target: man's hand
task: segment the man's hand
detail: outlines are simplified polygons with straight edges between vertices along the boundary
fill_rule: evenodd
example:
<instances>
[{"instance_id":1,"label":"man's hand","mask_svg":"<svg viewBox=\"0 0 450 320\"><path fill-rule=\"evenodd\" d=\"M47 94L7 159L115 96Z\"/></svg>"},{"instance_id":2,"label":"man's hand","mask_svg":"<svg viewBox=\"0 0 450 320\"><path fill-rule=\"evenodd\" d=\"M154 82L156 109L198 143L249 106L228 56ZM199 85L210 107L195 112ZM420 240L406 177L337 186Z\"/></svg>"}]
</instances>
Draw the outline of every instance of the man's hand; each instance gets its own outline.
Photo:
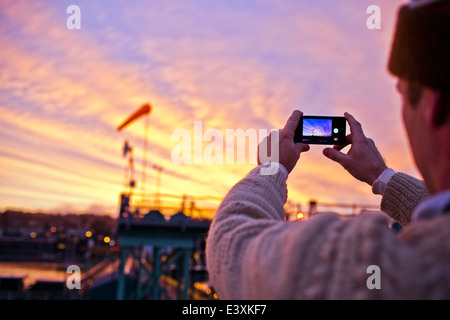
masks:
<instances>
[{"instance_id":1,"label":"man's hand","mask_svg":"<svg viewBox=\"0 0 450 320\"><path fill-rule=\"evenodd\" d=\"M351 133L346 138L346 145L336 145L331 148L325 148L322 153L327 157L339 163L354 177L359 180L367 183L371 185L387 167L382 157L377 149L373 140L366 137L363 132L361 125L353 116L348 113L344 114L349 124ZM351 147L347 154L341 152L340 150L351 143Z\"/></svg>"},{"instance_id":2,"label":"man's hand","mask_svg":"<svg viewBox=\"0 0 450 320\"><path fill-rule=\"evenodd\" d=\"M293 170L300 156L300 153L308 151L310 148L308 144L298 143L294 143L294 139L295 131L299 123L300 118L303 114L301 111L295 110L287 121L285 127L279 131L279 163L283 165L289 173ZM272 154L271 145L271 141L272 133L267 138L262 141L262 143L266 143L268 150L268 154ZM258 155L258 164L261 165L260 159ZM259 150L258 153L259 156Z\"/></svg>"}]
</instances>

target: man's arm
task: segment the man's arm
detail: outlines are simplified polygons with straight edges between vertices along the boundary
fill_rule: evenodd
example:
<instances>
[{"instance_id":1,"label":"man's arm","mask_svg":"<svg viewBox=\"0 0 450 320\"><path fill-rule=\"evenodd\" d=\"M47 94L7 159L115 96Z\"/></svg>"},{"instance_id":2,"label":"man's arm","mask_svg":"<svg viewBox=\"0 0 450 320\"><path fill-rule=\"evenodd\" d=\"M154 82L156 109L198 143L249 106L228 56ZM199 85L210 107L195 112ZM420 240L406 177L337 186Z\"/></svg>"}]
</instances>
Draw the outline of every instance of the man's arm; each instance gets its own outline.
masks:
<instances>
[{"instance_id":1,"label":"man's arm","mask_svg":"<svg viewBox=\"0 0 450 320\"><path fill-rule=\"evenodd\" d=\"M226 298L243 298L248 291L242 286L249 281L242 279L244 275L242 262L248 253L250 243L254 243L256 235L273 230L279 230L279 233L284 233L284 205L287 198L286 173L279 169L274 171L274 175L261 174L261 169L275 164L268 163L262 165L258 158L259 166L251 171L247 176L236 184L229 192L221 203L212 223L207 242L207 262L211 281L220 295ZM308 144L294 143L294 134L302 115L301 111L294 111L284 127L279 133L279 150L270 150L271 142L271 135L262 143L267 143L268 153L279 152L279 164L285 168L288 174L294 168L302 152L310 150Z\"/></svg>"},{"instance_id":2,"label":"man's arm","mask_svg":"<svg viewBox=\"0 0 450 320\"><path fill-rule=\"evenodd\" d=\"M280 169L275 175L264 175L260 174L261 166L258 166L234 186L224 198L215 215L208 234L206 252L207 264L211 282L222 299L243 299L248 298L245 287L249 279L245 279L243 268L247 267L249 245L256 237L269 229L282 227L284 218L284 211L283 207L287 197L286 178Z\"/></svg>"}]
</instances>

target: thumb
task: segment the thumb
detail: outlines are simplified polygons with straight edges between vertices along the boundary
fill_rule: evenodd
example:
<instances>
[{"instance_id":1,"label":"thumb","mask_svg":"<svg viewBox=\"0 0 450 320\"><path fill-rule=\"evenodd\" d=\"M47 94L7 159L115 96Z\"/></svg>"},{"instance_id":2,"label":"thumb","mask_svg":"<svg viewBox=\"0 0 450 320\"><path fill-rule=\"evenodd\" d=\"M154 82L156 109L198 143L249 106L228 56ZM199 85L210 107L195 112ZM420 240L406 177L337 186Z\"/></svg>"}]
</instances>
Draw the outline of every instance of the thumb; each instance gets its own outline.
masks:
<instances>
[{"instance_id":1,"label":"thumb","mask_svg":"<svg viewBox=\"0 0 450 320\"><path fill-rule=\"evenodd\" d=\"M323 154L328 158L342 165L342 164L345 160L347 155L335 149L331 148L326 148L323 150Z\"/></svg>"}]
</instances>

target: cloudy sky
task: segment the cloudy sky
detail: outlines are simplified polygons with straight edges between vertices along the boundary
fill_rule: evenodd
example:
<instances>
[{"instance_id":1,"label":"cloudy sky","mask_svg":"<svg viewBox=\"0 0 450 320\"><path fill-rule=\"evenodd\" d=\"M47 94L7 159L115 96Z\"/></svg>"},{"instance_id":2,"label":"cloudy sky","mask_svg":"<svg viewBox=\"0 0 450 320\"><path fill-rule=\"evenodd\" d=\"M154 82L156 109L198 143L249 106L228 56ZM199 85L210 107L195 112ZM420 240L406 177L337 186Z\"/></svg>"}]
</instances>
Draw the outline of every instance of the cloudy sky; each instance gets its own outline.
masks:
<instances>
[{"instance_id":1,"label":"cloudy sky","mask_svg":"<svg viewBox=\"0 0 450 320\"><path fill-rule=\"evenodd\" d=\"M322 0L310 1L288 0L210 0L174 1L138 0L130 1L38 1L2 0L0 8L0 209L11 208L54 211L104 211L116 215L119 194L123 189L125 159L120 155L124 140L128 139L134 147L136 174L139 183L143 151L144 119L140 119L120 133L114 128L146 101L154 106L149 119L149 147L146 191L154 192L156 177L152 164L163 166L161 193L221 197L255 164L176 164L171 159L171 152L177 142L170 139L176 129L185 129L193 133L194 121L203 121L203 131L209 130L281 128L294 108L313 115L341 115L348 110L362 123L366 134L374 139L389 167L418 176L410 155L400 116L400 98L395 90L395 79L387 73L386 65L397 8L404 1L382 0ZM322 156L323 146L312 146L311 151L302 155L299 163L288 179L289 199L306 205L309 199L328 202L379 204L380 198L372 194L369 186L355 180L339 166ZM81 30L68 30L66 8L75 3L81 8ZM366 8L373 4L381 7L381 30L368 30Z\"/></svg>"}]
</instances>

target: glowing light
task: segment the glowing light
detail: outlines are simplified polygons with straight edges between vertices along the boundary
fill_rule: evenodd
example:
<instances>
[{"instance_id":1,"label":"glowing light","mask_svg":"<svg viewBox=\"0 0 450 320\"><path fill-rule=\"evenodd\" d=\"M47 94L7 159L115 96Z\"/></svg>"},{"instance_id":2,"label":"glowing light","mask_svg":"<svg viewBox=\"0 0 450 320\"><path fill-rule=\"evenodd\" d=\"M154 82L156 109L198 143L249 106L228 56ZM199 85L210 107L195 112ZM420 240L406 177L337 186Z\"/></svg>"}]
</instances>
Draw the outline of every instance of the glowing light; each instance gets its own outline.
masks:
<instances>
[{"instance_id":1,"label":"glowing light","mask_svg":"<svg viewBox=\"0 0 450 320\"><path fill-rule=\"evenodd\" d=\"M109 243L111 240L111 238L107 236L105 236L103 240L105 244L106 243Z\"/></svg>"},{"instance_id":2,"label":"glowing light","mask_svg":"<svg viewBox=\"0 0 450 320\"><path fill-rule=\"evenodd\" d=\"M304 213L300 212L297 214L297 220L300 220L304 218Z\"/></svg>"},{"instance_id":3,"label":"glowing light","mask_svg":"<svg viewBox=\"0 0 450 320\"><path fill-rule=\"evenodd\" d=\"M34 232L32 232L29 234L30 238L34 239L35 237L36 239L37 233L33 231Z\"/></svg>"},{"instance_id":4,"label":"glowing light","mask_svg":"<svg viewBox=\"0 0 450 320\"><path fill-rule=\"evenodd\" d=\"M89 231L86 231L85 235L88 239L89 238L92 236L92 232L88 230Z\"/></svg>"}]
</instances>

